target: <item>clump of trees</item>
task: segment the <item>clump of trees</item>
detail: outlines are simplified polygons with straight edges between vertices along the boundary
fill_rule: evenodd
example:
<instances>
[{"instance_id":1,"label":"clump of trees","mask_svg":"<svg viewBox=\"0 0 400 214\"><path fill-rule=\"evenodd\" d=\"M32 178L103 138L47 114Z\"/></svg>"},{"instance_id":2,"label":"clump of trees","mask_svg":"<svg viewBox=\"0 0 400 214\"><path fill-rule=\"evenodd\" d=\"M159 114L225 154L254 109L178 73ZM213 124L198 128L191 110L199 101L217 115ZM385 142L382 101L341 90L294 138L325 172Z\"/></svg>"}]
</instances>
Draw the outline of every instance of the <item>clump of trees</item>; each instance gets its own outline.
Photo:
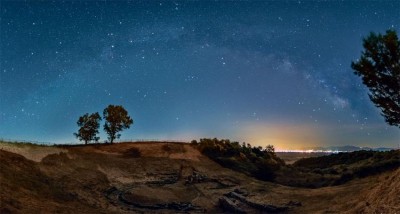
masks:
<instances>
[{"instance_id":1,"label":"clump of trees","mask_svg":"<svg viewBox=\"0 0 400 214\"><path fill-rule=\"evenodd\" d=\"M104 109L103 113L103 117L105 121L104 128L106 132L111 144L116 139L117 139L122 135L118 134L125 129L128 129L133 123L133 119L129 116L127 111L120 105L110 105ZM73 133L79 140L84 141L86 145L90 141L94 141L96 142L100 139L97 135L99 132L100 123L101 119L100 114L97 112L89 115L88 112L82 116L78 118L77 125L80 127L77 133Z\"/></svg>"},{"instance_id":2,"label":"clump of trees","mask_svg":"<svg viewBox=\"0 0 400 214\"><path fill-rule=\"evenodd\" d=\"M388 30L385 35L372 33L366 38L364 38L363 43L364 50L359 60L352 62L351 66L354 70L354 73L362 78L363 82L370 90L369 96L371 100L377 107L381 109L383 115L387 123L391 125L400 127L400 42L395 30Z\"/></svg>"},{"instance_id":3,"label":"clump of trees","mask_svg":"<svg viewBox=\"0 0 400 214\"><path fill-rule=\"evenodd\" d=\"M218 140L217 138L209 139L203 138L205 139L200 139L200 143L194 140L190 143L197 148L204 154L221 165L228 168L250 175L262 180L272 181L275 176L275 171L285 164L283 160L276 156L273 145L269 145L264 148L262 147L254 147L247 143L232 142L227 139Z\"/></svg>"}]
</instances>

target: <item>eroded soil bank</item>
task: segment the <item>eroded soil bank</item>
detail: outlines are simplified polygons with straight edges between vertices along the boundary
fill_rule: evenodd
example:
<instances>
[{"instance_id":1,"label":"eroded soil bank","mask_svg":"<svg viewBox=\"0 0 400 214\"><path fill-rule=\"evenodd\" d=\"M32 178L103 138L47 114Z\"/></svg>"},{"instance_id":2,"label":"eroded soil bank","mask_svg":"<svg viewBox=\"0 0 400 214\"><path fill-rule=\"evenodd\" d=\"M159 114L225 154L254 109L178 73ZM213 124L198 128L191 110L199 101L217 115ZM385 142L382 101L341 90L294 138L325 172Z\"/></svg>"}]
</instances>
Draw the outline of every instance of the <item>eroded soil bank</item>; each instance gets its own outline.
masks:
<instances>
[{"instance_id":1,"label":"eroded soil bank","mask_svg":"<svg viewBox=\"0 0 400 214\"><path fill-rule=\"evenodd\" d=\"M53 147L0 145L1 175L0 179L1 213L122 213L151 212L174 213L179 212L200 213L232 212L253 213L272 212L295 213L358 213L395 213L400 211L400 196L396 190L400 189L400 169L361 179L357 179L343 185L316 189L294 188L261 181L222 167L204 156L188 144L172 143L147 143L125 143L109 145L95 145L71 147Z\"/></svg>"}]
</instances>

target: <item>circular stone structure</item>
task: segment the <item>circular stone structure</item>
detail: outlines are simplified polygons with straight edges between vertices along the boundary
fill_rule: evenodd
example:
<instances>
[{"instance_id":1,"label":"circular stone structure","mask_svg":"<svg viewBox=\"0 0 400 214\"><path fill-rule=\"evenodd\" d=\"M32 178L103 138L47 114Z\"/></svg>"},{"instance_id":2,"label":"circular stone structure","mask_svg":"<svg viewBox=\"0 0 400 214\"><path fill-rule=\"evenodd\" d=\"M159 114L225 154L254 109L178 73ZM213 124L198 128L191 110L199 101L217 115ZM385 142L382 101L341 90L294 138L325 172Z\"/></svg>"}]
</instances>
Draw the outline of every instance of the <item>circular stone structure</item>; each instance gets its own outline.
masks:
<instances>
[{"instance_id":1,"label":"circular stone structure","mask_svg":"<svg viewBox=\"0 0 400 214\"><path fill-rule=\"evenodd\" d=\"M153 186L141 185L125 191L121 193L119 199L123 202L134 206L139 208L154 209L173 209L181 207L183 210L186 206L190 207L191 206L191 201L197 197L198 193L195 189L186 187L177 188L176 186L172 189L167 186Z\"/></svg>"}]
</instances>

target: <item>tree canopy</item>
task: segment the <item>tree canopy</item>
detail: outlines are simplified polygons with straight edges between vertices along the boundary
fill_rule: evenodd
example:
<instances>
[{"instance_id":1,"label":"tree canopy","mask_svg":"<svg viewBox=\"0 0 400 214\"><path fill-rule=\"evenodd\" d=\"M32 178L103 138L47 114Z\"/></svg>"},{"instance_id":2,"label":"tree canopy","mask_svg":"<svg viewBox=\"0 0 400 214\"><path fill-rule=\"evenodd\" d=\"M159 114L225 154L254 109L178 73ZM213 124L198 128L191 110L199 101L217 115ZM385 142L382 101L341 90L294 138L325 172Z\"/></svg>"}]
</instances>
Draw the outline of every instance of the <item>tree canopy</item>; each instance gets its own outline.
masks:
<instances>
[{"instance_id":1,"label":"tree canopy","mask_svg":"<svg viewBox=\"0 0 400 214\"><path fill-rule=\"evenodd\" d=\"M80 127L77 133L73 133L79 140L84 141L86 145L91 140L98 141L99 137L95 136L100 132L98 130L100 126L100 122L101 118L98 112L90 114L86 113L78 119L77 124Z\"/></svg>"},{"instance_id":2,"label":"tree canopy","mask_svg":"<svg viewBox=\"0 0 400 214\"><path fill-rule=\"evenodd\" d=\"M264 150L261 146L257 147L253 147L248 143L243 143L242 145L238 142L232 142L227 139L209 139L203 138L198 142L195 140L191 141L192 145L199 149L199 151L221 165L225 167L239 171L253 176L259 179L271 181L275 178L275 173L281 166L285 165L284 161L275 154L273 145L268 145Z\"/></svg>"},{"instance_id":3,"label":"tree canopy","mask_svg":"<svg viewBox=\"0 0 400 214\"><path fill-rule=\"evenodd\" d=\"M352 62L351 66L354 70L354 73L362 77L362 81L370 90L369 96L372 102L381 110L386 122L391 125L400 127L400 43L397 34L394 30L388 30L384 35L372 33L366 38L363 39L363 44L364 50L359 60Z\"/></svg>"},{"instance_id":4,"label":"tree canopy","mask_svg":"<svg viewBox=\"0 0 400 214\"><path fill-rule=\"evenodd\" d=\"M112 144L114 140L119 138L120 136L119 132L125 129L130 128L130 125L133 124L133 121L128 114L128 113L122 106L118 105L109 105L108 107L104 109L103 113L103 117L105 120L104 129L108 135L108 138Z\"/></svg>"}]
</instances>

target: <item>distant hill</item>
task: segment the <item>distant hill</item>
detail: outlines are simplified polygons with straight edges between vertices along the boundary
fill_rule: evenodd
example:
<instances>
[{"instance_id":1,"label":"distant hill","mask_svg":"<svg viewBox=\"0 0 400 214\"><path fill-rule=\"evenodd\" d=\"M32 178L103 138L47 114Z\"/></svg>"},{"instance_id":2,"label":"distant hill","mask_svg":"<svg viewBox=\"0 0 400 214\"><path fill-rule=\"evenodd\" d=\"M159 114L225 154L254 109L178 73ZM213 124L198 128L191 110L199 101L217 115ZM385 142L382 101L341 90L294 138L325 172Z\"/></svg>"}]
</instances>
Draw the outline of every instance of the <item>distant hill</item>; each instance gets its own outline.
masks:
<instances>
[{"instance_id":1,"label":"distant hill","mask_svg":"<svg viewBox=\"0 0 400 214\"><path fill-rule=\"evenodd\" d=\"M281 167L279 171L275 173L277 175L275 182L288 186L303 187L317 188L325 186L340 185L355 179L380 174L386 171L389 171L400 168L400 150L383 151L363 150L358 151L334 153L327 155L304 158L298 160L292 164L285 167Z\"/></svg>"},{"instance_id":2,"label":"distant hill","mask_svg":"<svg viewBox=\"0 0 400 214\"><path fill-rule=\"evenodd\" d=\"M310 147L303 149L305 150L324 151L331 151L348 152L359 151L363 150L382 151L387 151L394 150L394 148L380 147L376 148L366 147L353 146L351 145L348 145L344 146L338 146L320 147Z\"/></svg>"}]
</instances>

